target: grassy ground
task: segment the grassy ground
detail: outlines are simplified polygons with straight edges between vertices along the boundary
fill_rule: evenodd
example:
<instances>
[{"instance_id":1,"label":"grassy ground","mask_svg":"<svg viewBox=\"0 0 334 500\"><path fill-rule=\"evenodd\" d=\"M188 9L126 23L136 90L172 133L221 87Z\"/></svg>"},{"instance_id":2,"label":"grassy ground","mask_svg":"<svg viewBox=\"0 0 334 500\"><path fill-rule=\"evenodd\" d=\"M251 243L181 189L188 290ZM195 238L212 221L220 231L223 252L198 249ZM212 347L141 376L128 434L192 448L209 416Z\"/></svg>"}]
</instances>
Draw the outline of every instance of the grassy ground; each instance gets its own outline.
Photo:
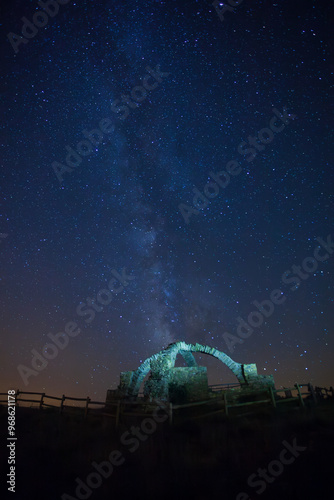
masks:
<instances>
[{"instance_id":1,"label":"grassy ground","mask_svg":"<svg viewBox=\"0 0 334 500\"><path fill-rule=\"evenodd\" d=\"M61 498L64 493L69 494L63 500L75 499L76 478L81 478L85 482L88 475L96 470L92 466L93 461L99 463L107 459L111 451L119 450L125 462L115 467L109 478L103 479L100 487L93 489L91 494L82 492L81 498L102 499L166 499L171 497L202 500L215 499L302 499L325 498L332 493L333 452L334 444L334 401L327 400L316 407L303 411L299 409L281 409L275 412L262 410L256 414L226 419L221 414L209 419L200 419L184 422L176 420L176 425L172 427L165 423L160 423L152 434L141 433L145 440L138 439L130 442L129 436L133 422L122 423L116 432L113 420L97 416L89 416L85 421L81 415L60 414L52 410L38 410L26 408L17 408L16 423L17 432L16 457L16 495L16 499L52 500ZM257 474L258 468L267 469L271 462L278 459L284 447L283 441L306 448L289 464L285 464L282 471L275 477L269 474L269 481L265 480L256 486L247 485L249 475ZM0 430L3 444L7 436L7 409L0 409ZM8 450L4 444L1 451L0 462L3 478L8 472L7 458ZM6 480L2 479L1 490L6 491ZM139 419L135 425L141 425L143 419ZM256 493L264 487L263 493Z\"/></svg>"}]
</instances>

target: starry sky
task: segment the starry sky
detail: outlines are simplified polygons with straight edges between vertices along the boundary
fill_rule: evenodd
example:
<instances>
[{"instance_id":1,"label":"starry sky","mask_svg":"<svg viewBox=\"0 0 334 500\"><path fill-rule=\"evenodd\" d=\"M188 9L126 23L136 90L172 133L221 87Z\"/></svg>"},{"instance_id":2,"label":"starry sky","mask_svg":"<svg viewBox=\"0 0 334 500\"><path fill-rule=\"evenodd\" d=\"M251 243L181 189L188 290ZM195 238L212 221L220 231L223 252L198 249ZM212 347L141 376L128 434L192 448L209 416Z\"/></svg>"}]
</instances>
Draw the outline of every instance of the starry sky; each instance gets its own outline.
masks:
<instances>
[{"instance_id":1,"label":"starry sky","mask_svg":"<svg viewBox=\"0 0 334 500\"><path fill-rule=\"evenodd\" d=\"M13 0L2 3L0 105L2 121L0 132L1 155L0 266L1 306L1 392L11 388L104 400L107 389L117 387L120 371L136 369L143 360L175 341L207 344L227 353L237 362L257 364L259 374L273 374L277 387L308 382L322 386L333 385L333 272L334 268L333 187L333 44L332 33L333 5L325 0L244 0L218 13L211 1L199 0L138 1L134 0L63 1L49 6L49 17L36 1ZM236 382L234 375L217 360L197 355L198 362L208 367L209 384ZM32 360L55 337L62 348L48 348L47 366Z\"/></svg>"}]
</instances>

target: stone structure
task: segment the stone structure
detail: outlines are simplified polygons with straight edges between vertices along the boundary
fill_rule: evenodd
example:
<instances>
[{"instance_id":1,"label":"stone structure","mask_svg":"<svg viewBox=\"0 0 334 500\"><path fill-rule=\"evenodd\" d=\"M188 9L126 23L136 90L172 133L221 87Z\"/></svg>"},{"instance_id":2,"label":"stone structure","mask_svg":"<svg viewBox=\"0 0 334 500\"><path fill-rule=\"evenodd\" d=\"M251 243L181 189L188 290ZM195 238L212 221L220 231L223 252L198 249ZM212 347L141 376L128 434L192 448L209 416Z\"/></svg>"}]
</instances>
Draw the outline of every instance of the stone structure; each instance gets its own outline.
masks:
<instances>
[{"instance_id":1,"label":"stone structure","mask_svg":"<svg viewBox=\"0 0 334 500\"><path fill-rule=\"evenodd\" d=\"M261 390L266 389L270 386L274 388L274 381L272 376L266 376L258 375L256 364L241 364L234 361L226 354L214 348L196 343L191 345L181 341L171 344L165 349L147 359L134 371L122 372L119 385L117 391L108 391L109 397L118 398L136 398L145 377L150 373L148 380L144 384L144 395L150 399L169 400L176 403L188 401L202 400L208 397L208 386L206 368L198 366L192 352L204 353L219 359L232 371L243 388L250 390ZM178 368L174 366L178 353L183 357L188 367Z\"/></svg>"}]
</instances>

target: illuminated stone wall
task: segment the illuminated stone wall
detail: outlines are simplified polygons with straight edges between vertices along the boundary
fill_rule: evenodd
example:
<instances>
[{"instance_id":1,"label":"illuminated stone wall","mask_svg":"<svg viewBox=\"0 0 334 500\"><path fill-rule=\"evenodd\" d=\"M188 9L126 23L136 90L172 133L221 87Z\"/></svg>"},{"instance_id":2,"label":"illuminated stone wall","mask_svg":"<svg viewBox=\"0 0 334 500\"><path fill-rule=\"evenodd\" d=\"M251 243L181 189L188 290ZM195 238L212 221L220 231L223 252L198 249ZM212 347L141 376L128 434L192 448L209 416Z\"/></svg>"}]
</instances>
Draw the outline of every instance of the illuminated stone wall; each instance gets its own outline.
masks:
<instances>
[{"instance_id":1,"label":"illuminated stone wall","mask_svg":"<svg viewBox=\"0 0 334 500\"><path fill-rule=\"evenodd\" d=\"M122 372L118 390L121 397L131 397L136 398L146 375L150 372L150 377L144 384L144 395L151 399L163 399L192 401L198 399L206 399L208 392L206 367L198 367L192 352L198 352L205 353L218 359L228 367L236 377L243 388L265 389L270 386L274 387L274 381L272 376L258 375L256 364L243 364L236 362L224 353L212 347L199 344L188 344L181 341L171 344L165 349L147 359L134 371ZM181 355L188 364L188 368L175 368L176 355Z\"/></svg>"},{"instance_id":2,"label":"illuminated stone wall","mask_svg":"<svg viewBox=\"0 0 334 500\"><path fill-rule=\"evenodd\" d=\"M206 367L196 366L198 367L176 367L171 370L169 378L169 399L172 403L179 404L195 401L202 401L208 398L208 386L207 371Z\"/></svg>"}]
</instances>

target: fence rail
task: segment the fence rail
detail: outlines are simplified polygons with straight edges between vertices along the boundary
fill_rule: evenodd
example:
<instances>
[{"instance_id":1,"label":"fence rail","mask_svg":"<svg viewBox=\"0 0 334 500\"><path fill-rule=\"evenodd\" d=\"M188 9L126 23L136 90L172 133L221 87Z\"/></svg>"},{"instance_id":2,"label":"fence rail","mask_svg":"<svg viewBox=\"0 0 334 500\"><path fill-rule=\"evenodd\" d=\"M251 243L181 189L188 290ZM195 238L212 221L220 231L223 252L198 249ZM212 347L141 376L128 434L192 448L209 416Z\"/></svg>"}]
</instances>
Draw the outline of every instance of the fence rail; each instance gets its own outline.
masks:
<instances>
[{"instance_id":1,"label":"fence rail","mask_svg":"<svg viewBox=\"0 0 334 500\"><path fill-rule=\"evenodd\" d=\"M304 408L306 401L318 404L322 399L334 398L334 391L332 387L328 388L313 387L310 383L305 384L296 384L291 388L276 389L270 388L263 391L263 397L259 400L238 401L239 393L228 390L240 384L222 384L209 387L215 396L208 400L182 404L163 403L169 416L169 423L173 423L175 415L187 408L196 408L203 407L209 411L193 417L198 418L221 413L229 416L232 408L249 407L263 405L275 408L284 403L293 402ZM44 393L36 393L17 390L15 394L15 406L26 406L21 403L30 403L37 405L41 411L44 407L58 409L60 413L67 411L83 410L86 418L88 413L114 418L116 428L123 417L148 417L155 410L155 403L139 398L134 401L117 400L104 402L98 401L93 401L88 397L84 398L70 397L63 395L59 397L51 396ZM83 406L65 405L66 401L84 402ZM7 403L7 399L1 399L2 395L8 397L8 393L0 393L0 405ZM58 405L46 403L44 399L59 401ZM40 396L39 399L21 398L26 395ZM215 405L215 409L208 409L210 405ZM101 406L102 408L89 407L94 405ZM284 392L284 397L278 394Z\"/></svg>"}]
</instances>

